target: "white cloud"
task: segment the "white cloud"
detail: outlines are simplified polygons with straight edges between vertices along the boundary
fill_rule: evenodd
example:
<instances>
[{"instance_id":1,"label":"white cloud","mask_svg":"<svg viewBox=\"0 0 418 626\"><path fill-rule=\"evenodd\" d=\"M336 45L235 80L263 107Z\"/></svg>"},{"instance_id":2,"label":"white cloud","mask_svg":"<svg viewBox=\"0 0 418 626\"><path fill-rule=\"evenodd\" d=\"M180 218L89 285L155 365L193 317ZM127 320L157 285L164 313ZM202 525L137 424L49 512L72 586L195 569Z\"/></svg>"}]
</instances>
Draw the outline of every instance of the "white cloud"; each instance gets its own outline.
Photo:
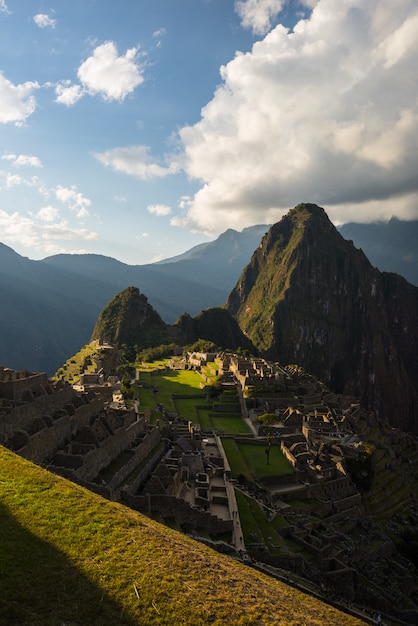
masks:
<instances>
[{"instance_id":1,"label":"white cloud","mask_svg":"<svg viewBox=\"0 0 418 626\"><path fill-rule=\"evenodd\" d=\"M91 204L91 200L81 194L74 185L70 188L59 185L55 188L55 194L57 199L68 207L71 211L75 212L78 218L84 218L89 215L88 208Z\"/></svg>"},{"instance_id":2,"label":"white cloud","mask_svg":"<svg viewBox=\"0 0 418 626\"><path fill-rule=\"evenodd\" d=\"M81 86L77 84L72 84L70 80L65 80L56 84L55 89L56 96L55 102L69 106L74 105L85 93Z\"/></svg>"},{"instance_id":3,"label":"white cloud","mask_svg":"<svg viewBox=\"0 0 418 626\"><path fill-rule=\"evenodd\" d=\"M235 10L241 19L243 28L250 28L254 34L260 35L264 35L270 30L272 22L282 10L284 4L284 0L235 0Z\"/></svg>"},{"instance_id":4,"label":"white cloud","mask_svg":"<svg viewBox=\"0 0 418 626\"><path fill-rule=\"evenodd\" d=\"M29 116L35 111L36 105L36 101L33 92L40 87L37 82L26 82L22 84L15 85L5 77L0 70L0 123L13 123L18 126L22 125Z\"/></svg>"},{"instance_id":5,"label":"white cloud","mask_svg":"<svg viewBox=\"0 0 418 626\"><path fill-rule=\"evenodd\" d=\"M55 102L68 106L72 106L86 94L93 96L98 95L107 101L115 100L121 102L144 81L140 65L137 60L138 48L128 49L124 55L118 56L117 48L113 42L107 42L96 47L92 55L81 64L77 72L81 85L68 80L59 81L55 86L56 97Z\"/></svg>"},{"instance_id":6,"label":"white cloud","mask_svg":"<svg viewBox=\"0 0 418 626\"><path fill-rule=\"evenodd\" d=\"M37 26L41 28L46 28L48 27L55 28L56 24L56 19L54 19L50 17L46 14L38 14L33 17L33 18Z\"/></svg>"},{"instance_id":7,"label":"white cloud","mask_svg":"<svg viewBox=\"0 0 418 626\"><path fill-rule=\"evenodd\" d=\"M0 0L0 12L10 13L10 12L5 1L6 0Z\"/></svg>"},{"instance_id":8,"label":"white cloud","mask_svg":"<svg viewBox=\"0 0 418 626\"><path fill-rule=\"evenodd\" d=\"M111 149L102 153L96 153L94 156L104 165L110 167L116 171L135 176L141 179L161 178L179 171L179 167L174 161L166 165L161 165L155 162L149 153L149 147L142 145L134 145L136 146L119 147Z\"/></svg>"},{"instance_id":9,"label":"white cloud","mask_svg":"<svg viewBox=\"0 0 418 626\"><path fill-rule=\"evenodd\" d=\"M171 212L171 207L167 205L163 204L152 204L147 207L148 212L157 216L166 216L170 214Z\"/></svg>"},{"instance_id":10,"label":"white cloud","mask_svg":"<svg viewBox=\"0 0 418 626\"><path fill-rule=\"evenodd\" d=\"M91 95L100 95L106 100L115 100L120 101L124 100L126 96L133 92L144 80L137 60L138 48L134 48L128 49L124 55L119 56L116 46L113 42L108 42L97 46L92 55L85 61L80 66L78 70L78 77L86 91Z\"/></svg>"},{"instance_id":11,"label":"white cloud","mask_svg":"<svg viewBox=\"0 0 418 626\"><path fill-rule=\"evenodd\" d=\"M97 238L97 234L86 229L74 229L70 227L66 221L62 221L53 223L46 223L24 215L18 212L10 214L0 209L0 230L2 234L2 241L8 245L12 246L18 243L25 247L31 247L42 251L51 250L51 241L93 240Z\"/></svg>"},{"instance_id":12,"label":"white cloud","mask_svg":"<svg viewBox=\"0 0 418 626\"><path fill-rule=\"evenodd\" d=\"M6 176L6 188L12 188L12 187L20 185L25 184L25 181L21 176L13 174L7 173Z\"/></svg>"},{"instance_id":13,"label":"white cloud","mask_svg":"<svg viewBox=\"0 0 418 626\"><path fill-rule=\"evenodd\" d=\"M337 221L341 217L379 219L384 214L418 217L418 92L416 77L418 6L415 0L370 0L366 3L355 0L318 0L308 18L300 21L291 32L279 24L247 54L240 53L220 71L223 82L203 110L199 122L180 131L184 152L184 169L191 178L202 181L202 186L186 209L186 214L174 221L211 234L222 232L227 227L239 228L256 223L267 223L278 220L284 212L299 202L317 202ZM271 4L246 3L246 8L265 9Z\"/></svg>"},{"instance_id":14,"label":"white cloud","mask_svg":"<svg viewBox=\"0 0 418 626\"><path fill-rule=\"evenodd\" d=\"M50 205L47 206L42 208L37 212L36 217L42 221L48 222L52 222L58 218L59 212L56 208Z\"/></svg>"},{"instance_id":15,"label":"white cloud","mask_svg":"<svg viewBox=\"0 0 418 626\"><path fill-rule=\"evenodd\" d=\"M2 156L2 159L11 161L13 167L18 167L18 168L27 166L39 168L43 167L41 162L39 158L35 156L31 155L21 155L7 154Z\"/></svg>"},{"instance_id":16,"label":"white cloud","mask_svg":"<svg viewBox=\"0 0 418 626\"><path fill-rule=\"evenodd\" d=\"M162 27L162 28L159 29L153 32L153 37L157 39L160 39L166 35L166 29Z\"/></svg>"}]
</instances>

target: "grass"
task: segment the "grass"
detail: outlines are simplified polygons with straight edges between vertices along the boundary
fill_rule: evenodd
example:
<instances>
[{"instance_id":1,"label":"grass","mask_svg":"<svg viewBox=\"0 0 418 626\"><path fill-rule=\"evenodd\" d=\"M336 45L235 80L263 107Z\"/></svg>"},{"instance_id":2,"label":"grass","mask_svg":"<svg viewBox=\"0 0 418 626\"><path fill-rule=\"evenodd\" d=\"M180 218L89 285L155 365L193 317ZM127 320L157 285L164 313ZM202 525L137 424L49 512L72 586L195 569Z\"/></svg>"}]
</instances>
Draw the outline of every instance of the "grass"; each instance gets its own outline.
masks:
<instances>
[{"instance_id":1,"label":"grass","mask_svg":"<svg viewBox=\"0 0 418 626\"><path fill-rule=\"evenodd\" d=\"M240 452L238 445L234 439L230 438L222 438L222 443L228 462L230 466L233 477L244 476L247 481L251 481L253 478L246 462Z\"/></svg>"},{"instance_id":2,"label":"grass","mask_svg":"<svg viewBox=\"0 0 418 626\"><path fill-rule=\"evenodd\" d=\"M198 419L197 412L196 408L197 404L203 404L205 401L203 396L198 398L192 396L189 398L174 398L174 403L177 414L188 420L189 420L195 423ZM210 406L208 404L208 409Z\"/></svg>"},{"instance_id":3,"label":"grass","mask_svg":"<svg viewBox=\"0 0 418 626\"><path fill-rule=\"evenodd\" d=\"M74 384L78 382L80 378L80 373L84 372L84 364L86 359L90 359L93 364L85 370L87 373L95 371L95 358L101 358L101 351L96 342L92 342L82 347L80 351L66 361L64 365L60 368L52 378L54 380L64 379Z\"/></svg>"},{"instance_id":4,"label":"grass","mask_svg":"<svg viewBox=\"0 0 418 626\"><path fill-rule=\"evenodd\" d=\"M2 532L0 544L0 625L5 626L26 625L37 626L100 626L126 625L131 626L166 625L202 626L223 624L269 626L280 624L284 626L308 625L355 626L362 622L228 557L214 552L208 548L117 503L108 501L85 489L34 465L0 446L0 520Z\"/></svg>"},{"instance_id":5,"label":"grass","mask_svg":"<svg viewBox=\"0 0 418 626\"><path fill-rule=\"evenodd\" d=\"M272 445L270 451L269 465L267 461L265 450L265 446L261 446L251 442L245 443L237 443L231 439L223 439L222 441L231 469L233 476L237 477L241 474L248 480L252 480L256 477L275 476L293 473L293 468L284 456L278 446Z\"/></svg>"},{"instance_id":6,"label":"grass","mask_svg":"<svg viewBox=\"0 0 418 626\"><path fill-rule=\"evenodd\" d=\"M244 458L250 470L254 476L262 477L267 476L281 475L295 472L289 462L282 453L278 445L272 445L270 449L269 464L267 464L266 455L264 446L256 445L249 443L239 443L239 449L241 454Z\"/></svg>"},{"instance_id":7,"label":"grass","mask_svg":"<svg viewBox=\"0 0 418 626\"><path fill-rule=\"evenodd\" d=\"M276 526L268 521L265 511L261 509L257 502L253 499L247 496L238 490L235 490L236 497L241 521L244 529L244 536L245 544L250 548L251 544L263 543L267 548L270 554L279 554L280 550L277 545L283 542L276 532Z\"/></svg>"},{"instance_id":8,"label":"grass","mask_svg":"<svg viewBox=\"0 0 418 626\"><path fill-rule=\"evenodd\" d=\"M253 434L250 428L244 420L240 417L224 417L216 416L212 413L209 417L211 421L212 427L218 434L225 434L244 435Z\"/></svg>"},{"instance_id":9,"label":"grass","mask_svg":"<svg viewBox=\"0 0 418 626\"><path fill-rule=\"evenodd\" d=\"M205 396L202 390L203 378L193 370L173 370L167 371L163 370L164 362L153 363L153 368L148 364L143 364L140 369L140 382L152 386L158 390L154 391L145 387L137 387L137 394L139 398L141 410L155 407L158 402L170 411L174 411L182 417L194 423L199 423L203 432L216 432L220 434L228 434L245 435L252 434L250 427L241 417L238 396L235 390L227 391L222 395L222 399L213 404L218 405L236 406L238 412L213 412L212 403L205 400ZM208 366L204 369L207 375L213 368ZM151 370L161 369L159 373L151 374ZM215 374L212 374L213 380L215 380Z\"/></svg>"}]
</instances>

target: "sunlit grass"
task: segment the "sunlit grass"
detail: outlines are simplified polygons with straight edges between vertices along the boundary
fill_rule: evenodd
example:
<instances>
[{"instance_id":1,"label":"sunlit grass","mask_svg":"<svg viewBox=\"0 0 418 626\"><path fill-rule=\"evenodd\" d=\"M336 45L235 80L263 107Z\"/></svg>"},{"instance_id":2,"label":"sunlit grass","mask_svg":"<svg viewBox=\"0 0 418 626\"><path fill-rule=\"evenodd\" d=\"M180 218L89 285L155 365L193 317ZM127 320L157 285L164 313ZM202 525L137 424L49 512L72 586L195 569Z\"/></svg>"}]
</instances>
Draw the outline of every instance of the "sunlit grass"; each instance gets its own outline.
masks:
<instances>
[{"instance_id":1,"label":"sunlit grass","mask_svg":"<svg viewBox=\"0 0 418 626\"><path fill-rule=\"evenodd\" d=\"M220 434L227 434L246 435L252 432L250 428L240 415L240 408L236 391L232 390L225 392L219 400L214 403L206 401L206 396L202 388L204 384L202 376L193 370L166 370L162 368L167 362L160 362L148 367L144 363L140 370L139 385L144 384L152 386L154 390L144 387L137 386L136 393L140 401L140 408L155 408L158 403L162 405L169 411L174 411L181 417L192 422L199 424L203 432L216 432ZM228 412L224 415L220 410L218 414L212 410L213 404L218 406L236 404L237 414ZM210 366L205 367L205 374L214 368ZM215 380L213 372L211 377Z\"/></svg>"},{"instance_id":2,"label":"sunlit grass","mask_svg":"<svg viewBox=\"0 0 418 626\"><path fill-rule=\"evenodd\" d=\"M33 626L66 626L167 625L199 626L231 624L238 625L340 625L355 626L361 622L252 569L216 552L115 502L107 501L92 493L28 462L0 446L0 521L2 534L0 544L0 625L27 624Z\"/></svg>"}]
</instances>

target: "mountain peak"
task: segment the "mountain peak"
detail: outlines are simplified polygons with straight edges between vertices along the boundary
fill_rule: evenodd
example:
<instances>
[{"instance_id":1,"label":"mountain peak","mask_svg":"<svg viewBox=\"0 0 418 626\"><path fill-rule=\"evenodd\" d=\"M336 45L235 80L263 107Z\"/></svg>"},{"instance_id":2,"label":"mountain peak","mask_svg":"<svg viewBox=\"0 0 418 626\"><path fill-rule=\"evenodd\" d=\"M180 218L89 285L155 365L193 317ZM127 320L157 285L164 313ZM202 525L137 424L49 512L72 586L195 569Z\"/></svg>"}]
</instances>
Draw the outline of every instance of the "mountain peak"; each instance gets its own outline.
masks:
<instances>
[{"instance_id":1,"label":"mountain peak","mask_svg":"<svg viewBox=\"0 0 418 626\"><path fill-rule=\"evenodd\" d=\"M120 347L124 345L131 347L134 355L134 346L139 345L143 347L149 347L158 338L161 344L166 338L166 325L159 315L149 303L146 296L140 293L137 287L130 286L115 296L105 307L100 314L92 334L91 341L97 339L103 339L116 346Z\"/></svg>"},{"instance_id":2,"label":"mountain peak","mask_svg":"<svg viewBox=\"0 0 418 626\"><path fill-rule=\"evenodd\" d=\"M382 274L372 266L362 251L343 238L331 222L323 209L313 204L300 204L274 225L264 237L228 298L226 305L231 314L235 315L242 330L260 351L269 358L286 363L297 363L320 378L336 392L358 397L365 406L394 422L402 415L402 428L417 431L418 386L414 352L418 347L418 290L398 276Z\"/></svg>"}]
</instances>

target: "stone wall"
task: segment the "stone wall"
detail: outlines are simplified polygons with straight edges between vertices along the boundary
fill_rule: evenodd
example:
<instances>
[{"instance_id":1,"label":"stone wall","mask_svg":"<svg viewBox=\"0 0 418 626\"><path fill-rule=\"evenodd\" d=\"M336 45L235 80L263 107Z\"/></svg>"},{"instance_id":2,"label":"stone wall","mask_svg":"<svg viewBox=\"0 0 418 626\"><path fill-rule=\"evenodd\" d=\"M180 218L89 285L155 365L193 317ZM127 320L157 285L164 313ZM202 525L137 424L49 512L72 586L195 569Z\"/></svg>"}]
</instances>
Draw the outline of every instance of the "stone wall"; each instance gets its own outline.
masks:
<instances>
[{"instance_id":1,"label":"stone wall","mask_svg":"<svg viewBox=\"0 0 418 626\"><path fill-rule=\"evenodd\" d=\"M24 457L36 463L42 463L52 458L57 450L73 437L75 432L87 426L90 422L103 408L103 403L98 399L94 397L90 399L76 396L71 387L64 387L55 393L38 399L31 403L17 407L13 412L5 416L1 415L3 434L1 443L7 445ZM16 437L15 432L26 433L26 437Z\"/></svg>"},{"instance_id":2,"label":"stone wall","mask_svg":"<svg viewBox=\"0 0 418 626\"><path fill-rule=\"evenodd\" d=\"M146 496L137 496L131 497L125 496L123 501L129 506L147 515L158 513L164 518L174 518L179 525L186 525L193 529L202 529L212 534L216 534L233 531L233 520L222 520L212 515L208 512L193 508L185 501L174 496L156 495L148 495Z\"/></svg>"},{"instance_id":3,"label":"stone wall","mask_svg":"<svg viewBox=\"0 0 418 626\"><path fill-rule=\"evenodd\" d=\"M50 386L46 373L33 373L26 371L17 371L2 367L0 369L0 398L5 398L17 401L28 400L34 397L47 393L46 388Z\"/></svg>"},{"instance_id":4,"label":"stone wall","mask_svg":"<svg viewBox=\"0 0 418 626\"><path fill-rule=\"evenodd\" d=\"M136 468L141 462L145 460L152 451L154 449L158 447L161 440L161 434L157 428L152 428L145 436L141 443L134 448L132 448L133 455L131 460L126 463L113 477L109 483L109 487L116 490ZM160 458L164 451L163 447L156 451L156 456ZM135 486L138 482L139 474L135 480ZM140 475L141 475L143 470L141 470Z\"/></svg>"},{"instance_id":5,"label":"stone wall","mask_svg":"<svg viewBox=\"0 0 418 626\"><path fill-rule=\"evenodd\" d=\"M117 431L109 436L101 442L99 447L89 452L84 456L82 466L77 470L76 474L80 479L90 481L95 478L102 469L106 467L125 450L131 447L134 441L143 429L143 424L142 420L138 420L134 424L130 424L128 428L121 428Z\"/></svg>"}]
</instances>

